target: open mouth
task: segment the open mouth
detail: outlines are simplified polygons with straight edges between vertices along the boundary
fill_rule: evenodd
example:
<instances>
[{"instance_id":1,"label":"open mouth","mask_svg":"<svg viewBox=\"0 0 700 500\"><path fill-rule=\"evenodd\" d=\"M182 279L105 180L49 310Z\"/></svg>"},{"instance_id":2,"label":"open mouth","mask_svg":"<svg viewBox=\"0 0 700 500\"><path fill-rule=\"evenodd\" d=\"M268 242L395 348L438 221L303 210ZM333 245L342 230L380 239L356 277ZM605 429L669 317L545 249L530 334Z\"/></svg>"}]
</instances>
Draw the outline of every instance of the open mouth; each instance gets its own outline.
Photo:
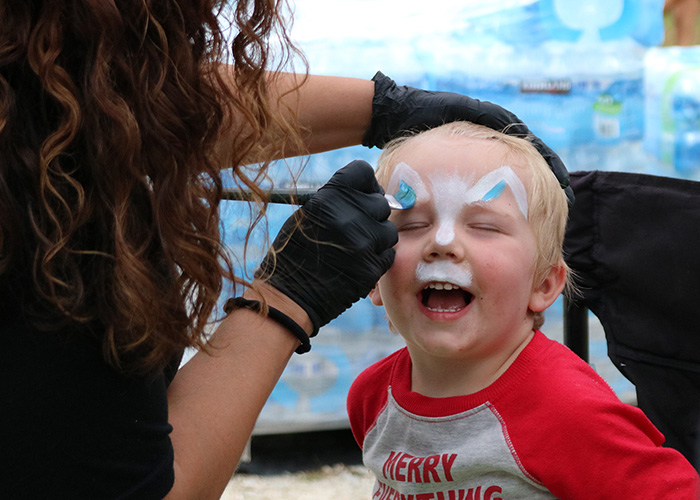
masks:
<instances>
[{"instance_id":1,"label":"open mouth","mask_svg":"<svg viewBox=\"0 0 700 500\"><path fill-rule=\"evenodd\" d=\"M435 282L429 284L420 292L421 298L421 303L428 309L435 312L457 312L463 309L469 305L474 295L454 284L445 282Z\"/></svg>"}]
</instances>

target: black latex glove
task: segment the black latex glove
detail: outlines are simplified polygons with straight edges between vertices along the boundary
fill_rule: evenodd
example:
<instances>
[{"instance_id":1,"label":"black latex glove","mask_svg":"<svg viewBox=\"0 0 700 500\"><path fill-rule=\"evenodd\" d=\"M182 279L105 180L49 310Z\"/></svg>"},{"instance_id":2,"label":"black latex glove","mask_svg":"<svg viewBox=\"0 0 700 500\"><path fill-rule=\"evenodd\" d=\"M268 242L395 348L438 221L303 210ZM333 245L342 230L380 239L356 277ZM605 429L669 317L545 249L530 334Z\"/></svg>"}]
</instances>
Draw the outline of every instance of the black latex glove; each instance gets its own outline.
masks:
<instances>
[{"instance_id":1,"label":"black latex glove","mask_svg":"<svg viewBox=\"0 0 700 500\"><path fill-rule=\"evenodd\" d=\"M395 253L392 247L399 241L396 227L387 219L391 211L370 165L357 159L341 169L308 201L286 221L255 276L264 279L291 298L307 312L314 326L313 337L319 328L338 316L362 297L366 297L378 280L392 265Z\"/></svg>"},{"instance_id":2,"label":"black latex glove","mask_svg":"<svg viewBox=\"0 0 700 500\"><path fill-rule=\"evenodd\" d=\"M530 138L533 144L545 159L572 203L575 196L570 186L568 172L559 156L541 140L533 134L517 116L502 107L487 101L482 101L455 93L423 90L405 86L397 86L393 80L378 71L373 80L375 84L371 124L363 139L363 146L383 148L386 143L407 131L421 131L454 121L467 121L485 126L512 135Z\"/></svg>"}]
</instances>

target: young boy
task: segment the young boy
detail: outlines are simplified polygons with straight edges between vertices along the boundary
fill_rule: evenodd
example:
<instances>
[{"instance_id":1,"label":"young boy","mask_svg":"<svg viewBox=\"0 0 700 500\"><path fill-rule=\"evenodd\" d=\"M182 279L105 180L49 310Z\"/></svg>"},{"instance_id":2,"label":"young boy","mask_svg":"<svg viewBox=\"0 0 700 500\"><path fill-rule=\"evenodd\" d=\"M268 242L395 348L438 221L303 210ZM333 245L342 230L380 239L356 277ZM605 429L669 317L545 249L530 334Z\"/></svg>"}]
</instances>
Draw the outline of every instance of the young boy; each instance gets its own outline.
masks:
<instances>
[{"instance_id":1,"label":"young boy","mask_svg":"<svg viewBox=\"0 0 700 500\"><path fill-rule=\"evenodd\" d=\"M400 236L393 265L369 296L375 305L384 305L391 327L403 336L407 346L367 369L354 382L347 400L352 431L363 450L364 462L376 475L373 499L445 500L669 498L700 499L700 481L693 467L676 450L660 447L664 439L638 408L621 403L603 379L568 349L539 332L544 312L564 289L568 272L561 252L567 216L567 199L544 160L529 142L471 124L453 123L392 143L379 159L378 178L388 193L414 191L415 206L391 214Z\"/></svg>"}]
</instances>

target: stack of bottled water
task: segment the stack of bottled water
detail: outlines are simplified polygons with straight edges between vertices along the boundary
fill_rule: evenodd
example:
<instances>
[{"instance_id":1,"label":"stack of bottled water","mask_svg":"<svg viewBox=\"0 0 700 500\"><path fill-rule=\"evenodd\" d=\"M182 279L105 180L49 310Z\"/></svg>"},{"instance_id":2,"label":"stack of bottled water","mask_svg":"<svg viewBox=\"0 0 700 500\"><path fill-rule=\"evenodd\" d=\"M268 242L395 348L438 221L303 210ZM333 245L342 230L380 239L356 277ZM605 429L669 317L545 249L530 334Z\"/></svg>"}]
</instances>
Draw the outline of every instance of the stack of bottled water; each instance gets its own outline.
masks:
<instances>
[{"instance_id":1,"label":"stack of bottled water","mask_svg":"<svg viewBox=\"0 0 700 500\"><path fill-rule=\"evenodd\" d=\"M645 122L644 147L649 153L662 162L662 166L678 177L700 178L700 47L670 47L650 49L646 56L645 67Z\"/></svg>"},{"instance_id":2,"label":"stack of bottled water","mask_svg":"<svg viewBox=\"0 0 700 500\"><path fill-rule=\"evenodd\" d=\"M369 78L378 68L402 84L437 90L453 91L499 104L513 112L564 159L569 169L648 170L642 143L644 132L644 58L648 48L663 43L663 0L590 0L583 2L568 0L496 0L487 3L475 0L447 1L434 8L421 1L408 1L388 12L380 7L390 2L339 1L340 6L354 4L356 20L340 27L333 24L333 16L319 6L319 0L298 0L298 17L307 20L296 33L309 60L311 73ZM372 160L377 156L354 147L349 156L347 152L331 153L311 158L309 176L325 178L352 156ZM305 27L313 25L326 27L319 34ZM308 19L318 15L313 24Z\"/></svg>"}]
</instances>

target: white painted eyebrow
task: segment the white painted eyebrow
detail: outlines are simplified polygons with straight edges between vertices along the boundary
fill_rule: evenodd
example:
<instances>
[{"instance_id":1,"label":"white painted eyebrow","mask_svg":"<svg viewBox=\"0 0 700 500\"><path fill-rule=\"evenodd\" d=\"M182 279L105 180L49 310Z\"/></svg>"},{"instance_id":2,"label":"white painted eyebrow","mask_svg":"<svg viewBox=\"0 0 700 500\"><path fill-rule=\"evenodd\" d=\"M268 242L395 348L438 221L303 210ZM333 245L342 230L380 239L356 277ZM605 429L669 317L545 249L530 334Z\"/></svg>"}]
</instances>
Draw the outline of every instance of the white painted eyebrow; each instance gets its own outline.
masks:
<instances>
[{"instance_id":1,"label":"white painted eyebrow","mask_svg":"<svg viewBox=\"0 0 700 500\"><path fill-rule=\"evenodd\" d=\"M468 189L465 199L463 200L463 204L469 204L484 200L484 197L494 189L499 183L504 182L511 189L519 209L526 219L528 218L528 211L527 196L525 188L521 180L509 166L503 166L486 174L477 181L474 186Z\"/></svg>"},{"instance_id":2,"label":"white painted eyebrow","mask_svg":"<svg viewBox=\"0 0 700 500\"><path fill-rule=\"evenodd\" d=\"M387 192L392 194L398 190L401 180L402 180L415 191L417 201L427 200L431 198L430 194L424 184L419 174L414 170L405 162L399 162L394 168L393 172L387 185Z\"/></svg>"}]
</instances>

